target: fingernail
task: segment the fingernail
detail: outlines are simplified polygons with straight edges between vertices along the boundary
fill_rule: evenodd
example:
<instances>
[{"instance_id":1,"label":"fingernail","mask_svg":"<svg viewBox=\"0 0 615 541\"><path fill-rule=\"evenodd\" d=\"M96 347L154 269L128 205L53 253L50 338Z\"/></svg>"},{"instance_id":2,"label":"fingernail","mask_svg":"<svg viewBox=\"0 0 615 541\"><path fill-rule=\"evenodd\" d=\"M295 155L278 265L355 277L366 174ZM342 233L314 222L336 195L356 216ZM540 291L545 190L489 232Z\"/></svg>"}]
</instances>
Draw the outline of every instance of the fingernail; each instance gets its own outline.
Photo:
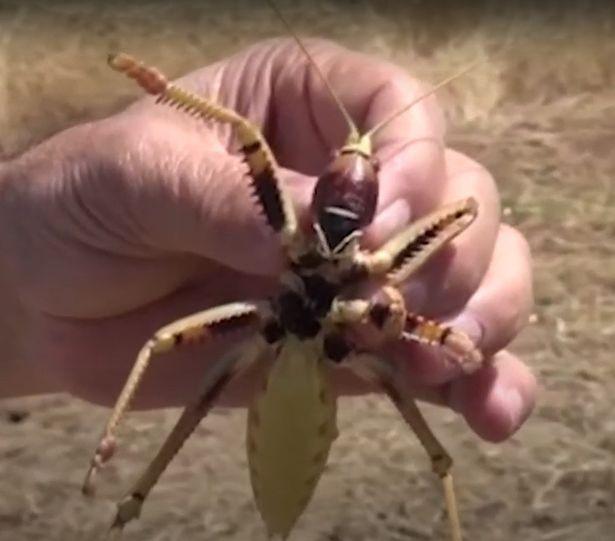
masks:
<instances>
[{"instance_id":1,"label":"fingernail","mask_svg":"<svg viewBox=\"0 0 615 541\"><path fill-rule=\"evenodd\" d=\"M410 222L410 208L407 202L402 199L397 199L379 213L372 224L371 228L374 233L371 237L376 246L379 246L396 234Z\"/></svg>"},{"instance_id":2,"label":"fingernail","mask_svg":"<svg viewBox=\"0 0 615 541\"><path fill-rule=\"evenodd\" d=\"M424 283L420 282L417 280L411 280L401 286L400 289L405 300L408 311L420 312L427 303L427 288Z\"/></svg>"},{"instance_id":3,"label":"fingernail","mask_svg":"<svg viewBox=\"0 0 615 541\"><path fill-rule=\"evenodd\" d=\"M472 341L478 347L482 341L484 334L484 327L476 318L469 313L465 312L451 320L448 324L455 329L465 333Z\"/></svg>"},{"instance_id":4,"label":"fingernail","mask_svg":"<svg viewBox=\"0 0 615 541\"><path fill-rule=\"evenodd\" d=\"M504 406L508 414L509 420L509 429L508 431L509 435L515 432L523 422L524 410L524 401L522 396L518 389L511 387L502 390L502 396L501 398Z\"/></svg>"}]
</instances>

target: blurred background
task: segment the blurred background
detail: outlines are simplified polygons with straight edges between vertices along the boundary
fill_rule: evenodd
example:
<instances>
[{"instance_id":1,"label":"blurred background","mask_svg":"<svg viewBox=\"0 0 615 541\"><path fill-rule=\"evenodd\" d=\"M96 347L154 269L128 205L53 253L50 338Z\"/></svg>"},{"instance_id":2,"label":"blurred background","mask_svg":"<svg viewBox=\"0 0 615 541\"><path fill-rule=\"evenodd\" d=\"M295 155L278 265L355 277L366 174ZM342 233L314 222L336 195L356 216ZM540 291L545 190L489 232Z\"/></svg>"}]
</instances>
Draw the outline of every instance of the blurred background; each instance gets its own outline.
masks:
<instances>
[{"instance_id":1,"label":"blurred background","mask_svg":"<svg viewBox=\"0 0 615 541\"><path fill-rule=\"evenodd\" d=\"M615 11L602 2L450 2L279 1L279 5L299 35L325 37L396 63L432 84L479 57L489 59L438 94L447 114L449 144L480 161L494 174L502 194L505 219L528 236L535 259L536 308L532 323L512 347L532 365L542 385L537 411L518 434L501 446L480 442L454 413L424 406L429 421L456 459L458 495L468 541L607 541L614 538L615 522L615 304ZM282 26L264 2L240 1L221 3L202 1L155 2L45 2L0 0L0 159L6 159L71 124L112 114L139 94L105 66L106 52L127 49L175 77L231 54L257 40L285 33ZM89 457L108 412L63 395L0 402L0 541L102 539L117 501L157 448L177 416L177 410L133 414L123 432L121 453L105 472L96 501L84 501L78 491ZM291 537L298 541L447 540L440 488L421 449L387 401L376 396L341 400L340 435L314 499ZM245 411L216 410L179 454L145 506L142 520L127 529L125 540L266 540L252 500L244 450Z\"/></svg>"}]
</instances>

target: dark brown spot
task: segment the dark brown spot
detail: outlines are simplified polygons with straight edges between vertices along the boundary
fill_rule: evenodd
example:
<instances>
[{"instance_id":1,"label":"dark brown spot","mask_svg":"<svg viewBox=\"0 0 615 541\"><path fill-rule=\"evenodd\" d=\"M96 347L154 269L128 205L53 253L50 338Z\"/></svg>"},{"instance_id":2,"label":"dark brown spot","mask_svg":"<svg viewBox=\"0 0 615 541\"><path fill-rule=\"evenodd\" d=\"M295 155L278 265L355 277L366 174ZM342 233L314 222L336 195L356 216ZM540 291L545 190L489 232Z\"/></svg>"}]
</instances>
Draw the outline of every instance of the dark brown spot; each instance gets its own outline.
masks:
<instances>
[{"instance_id":1,"label":"dark brown spot","mask_svg":"<svg viewBox=\"0 0 615 541\"><path fill-rule=\"evenodd\" d=\"M288 291L278 297L279 315L281 323L285 329L301 339L312 338L320 332L321 326L314 312L306 303L305 299L298 293L292 291Z\"/></svg>"},{"instance_id":2,"label":"dark brown spot","mask_svg":"<svg viewBox=\"0 0 615 541\"><path fill-rule=\"evenodd\" d=\"M7 419L10 423L17 424L23 422L30 415L29 411L25 410L11 410L7 412Z\"/></svg>"},{"instance_id":3,"label":"dark brown spot","mask_svg":"<svg viewBox=\"0 0 615 541\"><path fill-rule=\"evenodd\" d=\"M272 344L280 340L284 335L284 330L276 320L272 318L265 326L262 331L262 334L268 344Z\"/></svg>"},{"instance_id":4,"label":"dark brown spot","mask_svg":"<svg viewBox=\"0 0 615 541\"><path fill-rule=\"evenodd\" d=\"M246 145L242 146L240 150L243 154L247 155L256 153L258 151L262 148L262 144L261 141L257 140L253 142Z\"/></svg>"},{"instance_id":5,"label":"dark brown spot","mask_svg":"<svg viewBox=\"0 0 615 541\"><path fill-rule=\"evenodd\" d=\"M370 309L369 313L369 317L372 322L377 328L382 329L387 321L391 314L391 309L390 305L381 303L375 303Z\"/></svg>"},{"instance_id":6,"label":"dark brown spot","mask_svg":"<svg viewBox=\"0 0 615 541\"><path fill-rule=\"evenodd\" d=\"M316 317L324 317L329 311L332 303L339 290L337 285L327 280L318 274L308 274L306 275L300 275L305 287L306 293L312 308Z\"/></svg>"},{"instance_id":7,"label":"dark brown spot","mask_svg":"<svg viewBox=\"0 0 615 541\"><path fill-rule=\"evenodd\" d=\"M337 363L343 360L349 353L351 349L347 342L342 335L335 333L325 336L323 343L323 348L326 356L331 360Z\"/></svg>"},{"instance_id":8,"label":"dark brown spot","mask_svg":"<svg viewBox=\"0 0 615 541\"><path fill-rule=\"evenodd\" d=\"M350 269L343 274L341 278L341 282L345 284L356 282L363 279L367 278L369 274L368 268L365 264L361 264L353 263Z\"/></svg>"},{"instance_id":9,"label":"dark brown spot","mask_svg":"<svg viewBox=\"0 0 615 541\"><path fill-rule=\"evenodd\" d=\"M323 262L323 258L319 253L315 252L308 252L308 253L301 255L298 260L298 267L294 266L297 271L300 268L307 269L311 268L315 268Z\"/></svg>"},{"instance_id":10,"label":"dark brown spot","mask_svg":"<svg viewBox=\"0 0 615 541\"><path fill-rule=\"evenodd\" d=\"M405 331L411 333L416 330L419 325L423 323L424 319L418 315L412 314L408 314L406 318L406 322L404 328Z\"/></svg>"},{"instance_id":11,"label":"dark brown spot","mask_svg":"<svg viewBox=\"0 0 615 541\"><path fill-rule=\"evenodd\" d=\"M441 334L440 338L439 339L440 344L444 344L447 338L450 334L452 332L452 328L450 327L445 327Z\"/></svg>"},{"instance_id":12,"label":"dark brown spot","mask_svg":"<svg viewBox=\"0 0 615 541\"><path fill-rule=\"evenodd\" d=\"M144 502L145 501L145 497L142 493L138 492L133 492L131 495L132 499L142 502Z\"/></svg>"}]
</instances>

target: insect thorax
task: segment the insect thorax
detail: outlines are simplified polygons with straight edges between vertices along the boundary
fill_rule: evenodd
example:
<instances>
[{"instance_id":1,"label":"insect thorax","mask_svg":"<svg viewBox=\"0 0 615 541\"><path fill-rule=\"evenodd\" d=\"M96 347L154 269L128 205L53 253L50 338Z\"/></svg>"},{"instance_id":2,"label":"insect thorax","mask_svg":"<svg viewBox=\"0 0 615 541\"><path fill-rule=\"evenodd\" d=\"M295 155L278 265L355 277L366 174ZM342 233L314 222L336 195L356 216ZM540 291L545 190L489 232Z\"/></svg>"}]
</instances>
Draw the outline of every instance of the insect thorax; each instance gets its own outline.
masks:
<instances>
[{"instance_id":1,"label":"insect thorax","mask_svg":"<svg viewBox=\"0 0 615 541\"><path fill-rule=\"evenodd\" d=\"M322 329L322 321L330 311L333 301L342 288L339 282L326 278L317 272L310 272L305 270L295 269L286 274L282 281L282 292L272 301L273 309L277 319L281 334L290 333L301 339L315 338Z\"/></svg>"}]
</instances>

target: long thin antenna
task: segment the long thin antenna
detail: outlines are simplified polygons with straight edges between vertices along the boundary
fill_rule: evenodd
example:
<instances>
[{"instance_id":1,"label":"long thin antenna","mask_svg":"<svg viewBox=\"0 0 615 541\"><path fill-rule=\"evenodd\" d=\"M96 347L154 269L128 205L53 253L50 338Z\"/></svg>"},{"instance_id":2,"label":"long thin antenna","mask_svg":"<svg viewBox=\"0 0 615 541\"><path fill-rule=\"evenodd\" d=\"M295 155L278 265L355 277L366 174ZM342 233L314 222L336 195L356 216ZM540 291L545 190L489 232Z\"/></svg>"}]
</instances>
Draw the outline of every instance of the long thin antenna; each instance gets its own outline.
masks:
<instances>
[{"instance_id":1,"label":"long thin antenna","mask_svg":"<svg viewBox=\"0 0 615 541\"><path fill-rule=\"evenodd\" d=\"M318 75L330 95L335 102L345 119L350 131L349 139L358 140L360 136L359 132L350 115L335 92L307 49L283 15L279 9L272 0L267 0L267 2L286 28L289 33L300 48Z\"/></svg>"},{"instance_id":2,"label":"long thin antenna","mask_svg":"<svg viewBox=\"0 0 615 541\"><path fill-rule=\"evenodd\" d=\"M456 79L467 73L477 65L485 61L484 57L479 59L475 60L453 75L448 77L437 84L429 90L420 95L401 109L397 111L384 120L380 122L375 126L365 133L363 137L371 137L378 132L395 119L400 116L421 101Z\"/></svg>"}]
</instances>

